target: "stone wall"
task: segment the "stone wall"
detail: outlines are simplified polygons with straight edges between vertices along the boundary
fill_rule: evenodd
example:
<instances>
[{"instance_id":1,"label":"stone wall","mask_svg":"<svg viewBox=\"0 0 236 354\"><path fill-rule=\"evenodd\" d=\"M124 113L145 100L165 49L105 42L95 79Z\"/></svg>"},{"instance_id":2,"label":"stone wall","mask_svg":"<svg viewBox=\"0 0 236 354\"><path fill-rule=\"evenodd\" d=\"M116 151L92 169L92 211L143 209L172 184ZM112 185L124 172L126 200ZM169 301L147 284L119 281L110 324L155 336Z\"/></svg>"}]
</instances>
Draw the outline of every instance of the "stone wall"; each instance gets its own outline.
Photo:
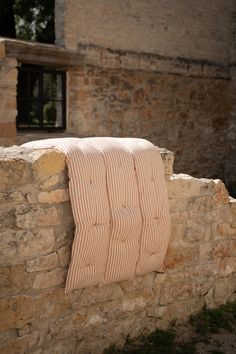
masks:
<instances>
[{"instance_id":1,"label":"stone wall","mask_svg":"<svg viewBox=\"0 0 236 354\"><path fill-rule=\"evenodd\" d=\"M197 179L186 175L172 175L173 155L165 150L161 151L165 167L172 225L172 233L162 275L154 272L130 281L125 281L103 287L94 287L76 290L66 295L64 294L65 278L69 260L74 227L68 192L68 180L64 154L51 150L29 150L18 147L1 148L0 159L0 217L1 221L0 254L1 289L0 294L0 352L8 354L42 354L61 353L66 354L101 353L103 349L111 344L122 344L128 335L132 339L157 327L166 328L174 319L178 323L185 321L189 315L201 309L204 304L208 307L213 307L235 298L236 286L236 200L229 197L223 183L218 180Z\"/></svg>"},{"instance_id":2,"label":"stone wall","mask_svg":"<svg viewBox=\"0 0 236 354\"><path fill-rule=\"evenodd\" d=\"M177 1L167 0L162 1L150 0L125 0L121 1L115 0L111 2L103 0L98 1L94 0L58 0L56 4L56 31L57 43L69 48L77 49L78 44L92 45L119 50L150 53L172 57L180 57L200 59L206 59L219 62L228 62L231 43L231 17L233 6L233 0L216 0L212 2L205 0L196 1L192 0ZM59 11L63 5L64 15Z\"/></svg>"},{"instance_id":3,"label":"stone wall","mask_svg":"<svg viewBox=\"0 0 236 354\"><path fill-rule=\"evenodd\" d=\"M68 118L67 131L82 136L129 136L145 138L159 146L165 146L176 154L175 172L185 172L198 177L223 178L227 143L227 133L230 108L229 94L230 86L229 73L224 67L194 62L171 61L159 60L155 57L137 56L130 57L124 54L120 56L115 53L95 49L83 52L89 64L68 69Z\"/></svg>"},{"instance_id":4,"label":"stone wall","mask_svg":"<svg viewBox=\"0 0 236 354\"><path fill-rule=\"evenodd\" d=\"M12 58L7 58L6 56L4 43L0 41L0 105L0 145L8 145L12 144L15 140L16 134L16 96L17 74L17 68L16 70L17 63L16 59Z\"/></svg>"},{"instance_id":5,"label":"stone wall","mask_svg":"<svg viewBox=\"0 0 236 354\"><path fill-rule=\"evenodd\" d=\"M235 144L235 136L231 131L234 121L234 80L231 86L230 65L235 59L235 0L197 1L189 0L181 1L129 0L108 2L104 0L98 2L94 0L57 0L56 5L56 44L77 51L85 56L88 67L74 68L68 73L68 96L68 130L81 136L98 135L140 136L147 138L157 145L165 146L175 152L177 158L175 167L177 172L185 171L195 176L216 177L223 178L233 191L236 185L233 159L234 149L228 147L228 138L232 148Z\"/></svg>"}]
</instances>

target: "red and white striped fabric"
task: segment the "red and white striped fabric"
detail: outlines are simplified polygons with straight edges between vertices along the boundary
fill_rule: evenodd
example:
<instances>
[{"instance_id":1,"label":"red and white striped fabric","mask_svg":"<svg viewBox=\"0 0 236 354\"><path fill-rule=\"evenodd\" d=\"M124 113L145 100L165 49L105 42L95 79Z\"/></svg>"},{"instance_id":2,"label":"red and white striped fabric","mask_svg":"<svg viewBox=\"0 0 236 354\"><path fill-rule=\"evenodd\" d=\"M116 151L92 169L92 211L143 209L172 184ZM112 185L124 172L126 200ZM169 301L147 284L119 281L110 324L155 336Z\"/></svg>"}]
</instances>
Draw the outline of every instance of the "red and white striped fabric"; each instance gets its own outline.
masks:
<instances>
[{"instance_id":1,"label":"red and white striped fabric","mask_svg":"<svg viewBox=\"0 0 236 354\"><path fill-rule=\"evenodd\" d=\"M161 269L167 248L170 235L170 224L166 186L164 176L164 169L160 153L154 145L144 139L118 138L64 138L60 139L50 139L26 143L22 146L33 148L55 148L66 153L69 177L69 186L70 196L76 229L72 249L71 259L66 282L66 292L79 288L110 283L130 279L138 275Z\"/></svg>"}]
</instances>

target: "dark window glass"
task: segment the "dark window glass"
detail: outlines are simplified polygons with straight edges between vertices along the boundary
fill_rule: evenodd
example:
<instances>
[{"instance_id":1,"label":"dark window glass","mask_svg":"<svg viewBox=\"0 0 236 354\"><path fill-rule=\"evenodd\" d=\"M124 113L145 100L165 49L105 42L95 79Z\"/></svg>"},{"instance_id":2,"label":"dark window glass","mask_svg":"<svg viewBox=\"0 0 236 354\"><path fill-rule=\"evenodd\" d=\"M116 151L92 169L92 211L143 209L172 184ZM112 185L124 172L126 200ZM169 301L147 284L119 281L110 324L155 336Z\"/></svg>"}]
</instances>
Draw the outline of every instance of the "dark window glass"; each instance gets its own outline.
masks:
<instances>
[{"instance_id":1,"label":"dark window glass","mask_svg":"<svg viewBox=\"0 0 236 354\"><path fill-rule=\"evenodd\" d=\"M66 100L65 93L66 77L65 72L56 70L46 69L44 67L33 65L23 64L19 67L17 93L17 107L18 111L17 120L17 126L19 130L28 129L44 129L48 130L65 129L66 125L65 119L66 111Z\"/></svg>"}]
</instances>

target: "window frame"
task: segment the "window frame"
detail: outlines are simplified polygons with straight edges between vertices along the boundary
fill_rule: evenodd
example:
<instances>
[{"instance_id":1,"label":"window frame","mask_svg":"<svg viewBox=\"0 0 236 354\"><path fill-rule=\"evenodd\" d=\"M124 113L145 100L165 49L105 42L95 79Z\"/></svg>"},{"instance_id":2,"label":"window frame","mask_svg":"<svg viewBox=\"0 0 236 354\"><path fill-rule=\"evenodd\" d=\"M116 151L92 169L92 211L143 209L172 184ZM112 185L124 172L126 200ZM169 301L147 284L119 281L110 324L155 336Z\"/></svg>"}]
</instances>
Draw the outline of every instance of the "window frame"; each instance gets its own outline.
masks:
<instances>
[{"instance_id":1,"label":"window frame","mask_svg":"<svg viewBox=\"0 0 236 354\"><path fill-rule=\"evenodd\" d=\"M18 118L18 100L24 100L19 98L18 97L18 87L17 90L17 112L16 123L17 131L21 132L22 131L51 131L49 132L58 131L64 131L66 128L66 71L55 67L47 67L35 64L27 63L21 63L18 67L18 76L20 71L27 72L28 76L27 81L29 86L29 74L30 72L39 74L39 92L38 96L39 108L39 122L38 126L29 126L30 120L28 116L28 126L21 127ZM62 124L59 126L44 126L43 121L44 117L43 116L43 105L45 101L43 89L43 78L44 74L55 74L60 75L62 84L61 93L61 99L56 101L60 101L62 105ZM27 91L27 97L26 100L28 105L30 101L29 96ZM54 101L52 99L48 101Z\"/></svg>"}]
</instances>

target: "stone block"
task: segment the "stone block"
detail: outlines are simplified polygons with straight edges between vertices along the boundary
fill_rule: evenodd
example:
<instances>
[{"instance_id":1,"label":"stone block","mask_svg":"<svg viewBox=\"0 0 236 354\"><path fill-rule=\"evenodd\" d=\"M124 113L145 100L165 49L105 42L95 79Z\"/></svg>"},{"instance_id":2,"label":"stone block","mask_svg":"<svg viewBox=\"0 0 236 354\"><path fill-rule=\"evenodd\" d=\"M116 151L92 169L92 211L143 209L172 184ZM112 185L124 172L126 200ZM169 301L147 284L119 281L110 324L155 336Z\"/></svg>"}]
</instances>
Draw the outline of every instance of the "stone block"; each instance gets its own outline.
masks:
<instances>
[{"instance_id":1,"label":"stone block","mask_svg":"<svg viewBox=\"0 0 236 354\"><path fill-rule=\"evenodd\" d=\"M129 293L127 292L132 292L140 290L144 288L149 288L153 287L154 283L155 273L153 272L151 273L145 274L141 276L136 277L132 280L122 281L120 284L120 285L124 292Z\"/></svg>"},{"instance_id":2,"label":"stone block","mask_svg":"<svg viewBox=\"0 0 236 354\"><path fill-rule=\"evenodd\" d=\"M27 261L26 266L26 271L30 273L33 272L37 272L55 269L58 265L58 257L57 253L52 253L45 256L42 256L33 260L29 261Z\"/></svg>"},{"instance_id":3,"label":"stone block","mask_svg":"<svg viewBox=\"0 0 236 354\"><path fill-rule=\"evenodd\" d=\"M76 338L70 338L68 339L64 339L63 341L59 341L59 342L55 344L55 343L48 348L43 350L41 353L44 354L63 354L72 354L76 353L75 349L76 345Z\"/></svg>"},{"instance_id":4,"label":"stone block","mask_svg":"<svg viewBox=\"0 0 236 354\"><path fill-rule=\"evenodd\" d=\"M70 265L69 264L71 256L71 248L67 245L62 247L57 251L57 252L59 259L61 267L65 267Z\"/></svg>"},{"instance_id":5,"label":"stone block","mask_svg":"<svg viewBox=\"0 0 236 354\"><path fill-rule=\"evenodd\" d=\"M174 157L174 153L163 148L158 148L159 151L161 155L163 163L164 163L165 175L169 176L173 174L173 169Z\"/></svg>"},{"instance_id":6,"label":"stone block","mask_svg":"<svg viewBox=\"0 0 236 354\"><path fill-rule=\"evenodd\" d=\"M29 289L32 287L33 279L30 275L26 273L24 264L16 264L18 265L6 266L2 266L0 269L0 280L1 296L5 296L15 294Z\"/></svg>"},{"instance_id":7,"label":"stone block","mask_svg":"<svg viewBox=\"0 0 236 354\"><path fill-rule=\"evenodd\" d=\"M173 303L180 302L178 301L183 301L194 298L195 296L199 294L200 290L199 284L196 282L190 279L186 278L185 281L173 281L175 282L169 281L165 282L162 288L159 303L161 305L167 305Z\"/></svg>"},{"instance_id":8,"label":"stone block","mask_svg":"<svg viewBox=\"0 0 236 354\"><path fill-rule=\"evenodd\" d=\"M211 230L209 225L205 224L202 225L197 222L198 221L193 220L189 220L187 223L188 228L186 234L186 241L193 242L197 242L209 240L211 237Z\"/></svg>"},{"instance_id":9,"label":"stone block","mask_svg":"<svg viewBox=\"0 0 236 354\"><path fill-rule=\"evenodd\" d=\"M199 297L194 297L196 298L192 298L185 301L181 301L176 303L170 304L167 306L160 306L159 309L159 316L157 317L160 317L162 321L166 322L168 327L170 323L174 321L176 325L186 322L189 318L190 315L196 314L203 308L204 304L204 303L203 299Z\"/></svg>"},{"instance_id":10,"label":"stone block","mask_svg":"<svg viewBox=\"0 0 236 354\"><path fill-rule=\"evenodd\" d=\"M230 298L234 290L234 284L230 278L231 277L226 277L228 278L221 278L217 279L214 285L213 301L211 305L211 307L215 307L226 303Z\"/></svg>"},{"instance_id":11,"label":"stone block","mask_svg":"<svg viewBox=\"0 0 236 354\"><path fill-rule=\"evenodd\" d=\"M186 212L188 209L189 199L187 198L183 199L169 199L170 214L171 213L182 212Z\"/></svg>"},{"instance_id":12,"label":"stone block","mask_svg":"<svg viewBox=\"0 0 236 354\"><path fill-rule=\"evenodd\" d=\"M15 138L16 136L16 123L14 122L1 122L0 125L1 136L2 138L6 137L11 138ZM16 116L16 114L13 118L12 121ZM2 118L1 119L2 121Z\"/></svg>"},{"instance_id":13,"label":"stone block","mask_svg":"<svg viewBox=\"0 0 236 354\"><path fill-rule=\"evenodd\" d=\"M16 231L7 229L5 230L1 230L0 233L0 264L12 263L12 260L17 259L18 247L16 239Z\"/></svg>"},{"instance_id":14,"label":"stone block","mask_svg":"<svg viewBox=\"0 0 236 354\"><path fill-rule=\"evenodd\" d=\"M199 257L201 262L205 262L219 258L225 257L229 257L232 253L234 245L232 241L230 240L224 240L220 241L219 240L212 242L208 242L200 244L199 249L200 249L200 253Z\"/></svg>"},{"instance_id":15,"label":"stone block","mask_svg":"<svg viewBox=\"0 0 236 354\"><path fill-rule=\"evenodd\" d=\"M231 233L231 229L229 224L224 222L225 223L219 223L217 226L217 235L221 237L222 238L229 236Z\"/></svg>"},{"instance_id":16,"label":"stone block","mask_svg":"<svg viewBox=\"0 0 236 354\"><path fill-rule=\"evenodd\" d=\"M231 197L230 198L229 203L232 214L235 216L234 219L236 220L236 203L236 199L235 199ZM236 223L236 221L234 222Z\"/></svg>"},{"instance_id":17,"label":"stone block","mask_svg":"<svg viewBox=\"0 0 236 354\"><path fill-rule=\"evenodd\" d=\"M77 312L74 312L59 318L57 320L50 324L50 330L56 338L60 339L71 336L71 335L75 336L79 339L84 336L84 329L83 327L86 321L86 315L84 314L79 313L79 311L75 311ZM82 331L82 335L81 337L81 333Z\"/></svg>"},{"instance_id":18,"label":"stone block","mask_svg":"<svg viewBox=\"0 0 236 354\"><path fill-rule=\"evenodd\" d=\"M30 209L27 205L25 208L20 207L20 206L16 208L16 226L22 229L30 229L38 227L42 227L55 225L59 225L62 221L62 220L58 214L58 210L54 207L46 208L40 208L39 206L35 206L31 208Z\"/></svg>"},{"instance_id":19,"label":"stone block","mask_svg":"<svg viewBox=\"0 0 236 354\"><path fill-rule=\"evenodd\" d=\"M64 283L65 279L65 273L62 268L58 268L51 271L43 273L36 275L35 280L33 284L33 289L44 289L56 286L61 284Z\"/></svg>"},{"instance_id":20,"label":"stone block","mask_svg":"<svg viewBox=\"0 0 236 354\"><path fill-rule=\"evenodd\" d=\"M4 79L8 81L18 82L17 81L18 72L16 68L14 70L14 68L8 72L5 76ZM16 108L16 101L15 104L14 103L13 108Z\"/></svg>"},{"instance_id":21,"label":"stone block","mask_svg":"<svg viewBox=\"0 0 236 354\"><path fill-rule=\"evenodd\" d=\"M9 227L9 225L15 227L16 223L15 208L13 207L12 209L11 204L8 208L6 204L5 211L1 210L0 217L0 223L1 227L3 230Z\"/></svg>"},{"instance_id":22,"label":"stone block","mask_svg":"<svg viewBox=\"0 0 236 354\"><path fill-rule=\"evenodd\" d=\"M54 233L54 229L35 229L33 233L31 230L23 231L17 231L16 234L18 236L16 240L18 249L18 255L19 259L34 258L48 253L52 251L55 242Z\"/></svg>"},{"instance_id":23,"label":"stone block","mask_svg":"<svg viewBox=\"0 0 236 354\"><path fill-rule=\"evenodd\" d=\"M177 174L179 175L174 174L174 175L170 177L170 181L167 183L168 195L170 199L173 198L180 198L178 199L186 198L195 197L199 196L202 183L201 181L188 175L182 174Z\"/></svg>"},{"instance_id":24,"label":"stone block","mask_svg":"<svg viewBox=\"0 0 236 354\"><path fill-rule=\"evenodd\" d=\"M74 307L75 309L79 306L84 307L88 307L92 305L108 302L107 301L119 300L123 298L124 294L124 293L120 285L121 284L110 284L110 285L102 287L97 287L85 288L83 292L79 298L79 302L76 302Z\"/></svg>"},{"instance_id":25,"label":"stone block","mask_svg":"<svg viewBox=\"0 0 236 354\"><path fill-rule=\"evenodd\" d=\"M0 172L0 191L3 192L8 192L14 191L18 188L28 183L30 183L29 174L27 163L22 159L15 159L11 157L5 157L6 155L1 159Z\"/></svg>"},{"instance_id":26,"label":"stone block","mask_svg":"<svg viewBox=\"0 0 236 354\"><path fill-rule=\"evenodd\" d=\"M38 201L41 203L53 204L54 203L61 203L69 200L69 190L67 189L57 189L50 192L40 192L38 196Z\"/></svg>"},{"instance_id":27,"label":"stone block","mask_svg":"<svg viewBox=\"0 0 236 354\"><path fill-rule=\"evenodd\" d=\"M190 198L188 205L188 210L190 218L194 218L197 216L207 215L207 213L209 214L216 209L214 201L212 197L213 196L202 196L201 198L200 194L197 198Z\"/></svg>"},{"instance_id":28,"label":"stone block","mask_svg":"<svg viewBox=\"0 0 236 354\"><path fill-rule=\"evenodd\" d=\"M65 244L70 245L71 245L71 235L74 235L75 227L74 223L73 221L68 223L64 224L59 225L61 226L57 226L54 228L55 232L55 238L57 246L57 248L64 246Z\"/></svg>"},{"instance_id":29,"label":"stone block","mask_svg":"<svg viewBox=\"0 0 236 354\"><path fill-rule=\"evenodd\" d=\"M21 202L25 201L25 196L22 192L18 191L14 191L16 192L8 193L0 193L0 201L3 202Z\"/></svg>"},{"instance_id":30,"label":"stone block","mask_svg":"<svg viewBox=\"0 0 236 354\"><path fill-rule=\"evenodd\" d=\"M215 186L215 190L214 199L217 204L224 204L229 202L229 195L227 190L224 184L221 180L217 179L215 181L214 179Z\"/></svg>"},{"instance_id":31,"label":"stone block","mask_svg":"<svg viewBox=\"0 0 236 354\"><path fill-rule=\"evenodd\" d=\"M9 330L0 332L0 349L1 351L1 346L8 342L17 338L17 330L15 329L11 329Z\"/></svg>"},{"instance_id":32,"label":"stone block","mask_svg":"<svg viewBox=\"0 0 236 354\"><path fill-rule=\"evenodd\" d=\"M180 241L175 243L173 243L170 241L164 262L164 268L162 268L166 271L175 269L176 270L185 266L188 266L197 262L199 258L199 245L197 244L190 245Z\"/></svg>"},{"instance_id":33,"label":"stone block","mask_svg":"<svg viewBox=\"0 0 236 354\"><path fill-rule=\"evenodd\" d=\"M0 330L3 331L13 328L20 328L29 323L36 320L37 316L40 311L40 306L43 300L39 296L35 296L20 294L22 295L17 295L0 299Z\"/></svg>"},{"instance_id":34,"label":"stone block","mask_svg":"<svg viewBox=\"0 0 236 354\"><path fill-rule=\"evenodd\" d=\"M0 351L3 353L9 353L14 354L27 353L35 346L39 338L40 334L38 331L32 333L18 338L9 342L2 346L0 344Z\"/></svg>"},{"instance_id":35,"label":"stone block","mask_svg":"<svg viewBox=\"0 0 236 354\"><path fill-rule=\"evenodd\" d=\"M53 187L59 183L59 177L58 175L54 175L50 177L40 184L39 188L43 190L45 190L51 187Z\"/></svg>"},{"instance_id":36,"label":"stone block","mask_svg":"<svg viewBox=\"0 0 236 354\"><path fill-rule=\"evenodd\" d=\"M229 257L232 253L234 249L234 245L232 241L230 240L221 240L223 241L219 241L213 244L213 248L211 254L212 259L224 257Z\"/></svg>"},{"instance_id":37,"label":"stone block","mask_svg":"<svg viewBox=\"0 0 236 354\"><path fill-rule=\"evenodd\" d=\"M187 232L187 228L186 224L173 224L172 222L171 227L171 238L172 242L176 242L180 240L184 240L186 236Z\"/></svg>"},{"instance_id":38,"label":"stone block","mask_svg":"<svg viewBox=\"0 0 236 354\"><path fill-rule=\"evenodd\" d=\"M186 211L180 211L176 210L176 211L171 213L170 215L171 219L171 224L177 224L175 225L179 224L183 225L188 219L188 212Z\"/></svg>"},{"instance_id":39,"label":"stone block","mask_svg":"<svg viewBox=\"0 0 236 354\"><path fill-rule=\"evenodd\" d=\"M5 58L6 54L5 48L5 44L4 41L1 40L0 43L0 56L1 60L3 58Z\"/></svg>"},{"instance_id":40,"label":"stone block","mask_svg":"<svg viewBox=\"0 0 236 354\"><path fill-rule=\"evenodd\" d=\"M219 273L221 276L228 276L233 273L236 273L236 257L225 257L221 262L220 266Z\"/></svg>"},{"instance_id":41,"label":"stone block","mask_svg":"<svg viewBox=\"0 0 236 354\"><path fill-rule=\"evenodd\" d=\"M47 151L47 150L40 153L35 154L34 158L33 165L32 165L35 178L41 180L41 179L45 179L60 172L65 169L66 165L65 160L65 155L62 153L54 150L50 151Z\"/></svg>"},{"instance_id":42,"label":"stone block","mask_svg":"<svg viewBox=\"0 0 236 354\"><path fill-rule=\"evenodd\" d=\"M213 249L213 243L211 242L205 242L207 243L200 244L199 247L199 258L201 262L207 262L211 260L211 253Z\"/></svg>"},{"instance_id":43,"label":"stone block","mask_svg":"<svg viewBox=\"0 0 236 354\"><path fill-rule=\"evenodd\" d=\"M154 297L154 293L153 289L149 288L145 288L140 291L129 293L125 296L123 298L122 304L121 308L124 313L128 313L130 312L135 313L139 312L147 307L152 301Z\"/></svg>"}]
</instances>

